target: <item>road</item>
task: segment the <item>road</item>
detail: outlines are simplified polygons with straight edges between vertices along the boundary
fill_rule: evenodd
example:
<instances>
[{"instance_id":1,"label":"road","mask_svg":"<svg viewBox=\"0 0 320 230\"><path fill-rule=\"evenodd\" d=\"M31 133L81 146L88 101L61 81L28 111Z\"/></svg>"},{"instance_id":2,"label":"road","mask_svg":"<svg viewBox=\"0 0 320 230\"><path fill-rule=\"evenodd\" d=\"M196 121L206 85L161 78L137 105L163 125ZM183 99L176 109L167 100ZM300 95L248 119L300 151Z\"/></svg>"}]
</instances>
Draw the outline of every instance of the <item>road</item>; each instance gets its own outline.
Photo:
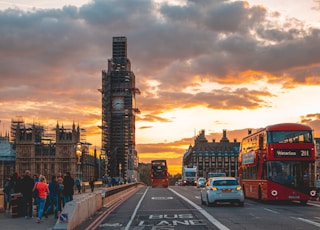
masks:
<instances>
[{"instance_id":1,"label":"road","mask_svg":"<svg viewBox=\"0 0 320 230\"><path fill-rule=\"evenodd\" d=\"M124 199L115 206L106 208L100 212L93 218L82 225L79 229L102 229L127 230L131 229L136 230L175 230L229 229L241 229L254 230L259 229L278 230L288 229L292 230L297 229L309 230L316 229L320 229L320 201L311 201L305 206L293 202L287 203L263 203L253 200L246 199L244 207L233 206L228 204L219 204L213 207L208 207L200 203L200 189L192 186L171 186L168 188L153 188L144 186L136 189L128 199Z\"/></svg>"}]
</instances>

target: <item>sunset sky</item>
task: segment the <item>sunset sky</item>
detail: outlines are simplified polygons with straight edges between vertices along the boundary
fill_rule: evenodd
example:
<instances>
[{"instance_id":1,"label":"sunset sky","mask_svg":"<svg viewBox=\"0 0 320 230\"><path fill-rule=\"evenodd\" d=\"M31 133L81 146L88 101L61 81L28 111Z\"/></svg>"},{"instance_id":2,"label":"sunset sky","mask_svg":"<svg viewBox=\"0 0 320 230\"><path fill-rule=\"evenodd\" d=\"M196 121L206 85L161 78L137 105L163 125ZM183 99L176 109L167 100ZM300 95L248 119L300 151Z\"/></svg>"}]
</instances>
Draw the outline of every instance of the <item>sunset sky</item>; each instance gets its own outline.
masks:
<instances>
[{"instance_id":1,"label":"sunset sky","mask_svg":"<svg viewBox=\"0 0 320 230\"><path fill-rule=\"evenodd\" d=\"M137 106L141 112L136 119L136 141L140 162L148 162L152 159L166 158L171 174L180 173L183 155L190 144L194 146L194 137L201 129L205 129L207 139L221 140L222 130L226 129L229 140L236 138L240 141L249 128L258 128L271 124L286 122L303 123L309 125L314 129L316 136L320 138L320 2L313 0L250 0L246 1L200 0L171 1L159 0L59 0L55 1L23 0L0 1L0 134L9 131L11 119L21 115L27 123L39 123L47 127L54 127L57 122L70 127L73 121L86 129L87 140L99 149L101 142L101 131L97 128L101 123L101 95L97 89L101 88L101 70L107 70L107 61L112 57L112 36L126 36L128 43L128 55L141 95L136 96Z\"/></svg>"}]
</instances>

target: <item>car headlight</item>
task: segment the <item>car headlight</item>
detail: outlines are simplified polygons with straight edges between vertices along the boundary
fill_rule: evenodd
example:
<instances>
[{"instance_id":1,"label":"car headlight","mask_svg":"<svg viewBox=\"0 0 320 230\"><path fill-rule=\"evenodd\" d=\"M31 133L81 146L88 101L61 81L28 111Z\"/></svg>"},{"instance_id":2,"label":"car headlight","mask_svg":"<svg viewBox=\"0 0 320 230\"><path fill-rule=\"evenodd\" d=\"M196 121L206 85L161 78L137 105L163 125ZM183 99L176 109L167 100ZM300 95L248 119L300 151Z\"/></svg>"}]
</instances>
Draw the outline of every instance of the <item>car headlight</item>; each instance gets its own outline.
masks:
<instances>
[{"instance_id":1,"label":"car headlight","mask_svg":"<svg viewBox=\"0 0 320 230\"><path fill-rule=\"evenodd\" d=\"M215 191L219 190L215 187L212 187L211 190Z\"/></svg>"},{"instance_id":2,"label":"car headlight","mask_svg":"<svg viewBox=\"0 0 320 230\"><path fill-rule=\"evenodd\" d=\"M239 186L235 189L238 191L239 191L243 188L240 186Z\"/></svg>"}]
</instances>

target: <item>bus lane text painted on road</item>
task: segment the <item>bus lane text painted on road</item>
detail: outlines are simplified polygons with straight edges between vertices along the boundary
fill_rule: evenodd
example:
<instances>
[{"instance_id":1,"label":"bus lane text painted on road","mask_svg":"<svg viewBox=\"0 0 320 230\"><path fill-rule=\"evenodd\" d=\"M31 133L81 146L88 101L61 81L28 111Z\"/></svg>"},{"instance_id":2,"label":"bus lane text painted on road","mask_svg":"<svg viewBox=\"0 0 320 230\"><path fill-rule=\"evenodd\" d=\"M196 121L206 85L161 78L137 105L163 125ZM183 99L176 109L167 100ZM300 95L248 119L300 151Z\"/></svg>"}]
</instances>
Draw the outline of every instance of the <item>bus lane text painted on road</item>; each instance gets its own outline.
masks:
<instances>
[{"instance_id":1,"label":"bus lane text painted on road","mask_svg":"<svg viewBox=\"0 0 320 230\"><path fill-rule=\"evenodd\" d=\"M138 222L138 226L140 227L161 226L202 226L207 224L202 220L198 219L197 219L191 214L154 214L147 216Z\"/></svg>"}]
</instances>

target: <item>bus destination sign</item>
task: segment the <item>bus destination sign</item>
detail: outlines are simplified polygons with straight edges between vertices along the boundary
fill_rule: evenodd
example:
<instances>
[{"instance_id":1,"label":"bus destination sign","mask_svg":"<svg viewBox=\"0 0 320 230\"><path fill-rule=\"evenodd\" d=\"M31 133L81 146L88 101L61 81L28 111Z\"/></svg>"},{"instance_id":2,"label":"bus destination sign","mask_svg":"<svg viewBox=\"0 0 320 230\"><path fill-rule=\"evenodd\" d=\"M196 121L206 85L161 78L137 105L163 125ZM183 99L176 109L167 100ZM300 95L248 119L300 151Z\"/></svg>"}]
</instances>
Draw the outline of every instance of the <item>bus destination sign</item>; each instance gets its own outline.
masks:
<instances>
[{"instance_id":1,"label":"bus destination sign","mask_svg":"<svg viewBox=\"0 0 320 230\"><path fill-rule=\"evenodd\" d=\"M279 150L279 149L274 151L274 156L277 158L297 158L310 157L311 155L310 150L304 149L297 149L293 150L283 149Z\"/></svg>"}]
</instances>

